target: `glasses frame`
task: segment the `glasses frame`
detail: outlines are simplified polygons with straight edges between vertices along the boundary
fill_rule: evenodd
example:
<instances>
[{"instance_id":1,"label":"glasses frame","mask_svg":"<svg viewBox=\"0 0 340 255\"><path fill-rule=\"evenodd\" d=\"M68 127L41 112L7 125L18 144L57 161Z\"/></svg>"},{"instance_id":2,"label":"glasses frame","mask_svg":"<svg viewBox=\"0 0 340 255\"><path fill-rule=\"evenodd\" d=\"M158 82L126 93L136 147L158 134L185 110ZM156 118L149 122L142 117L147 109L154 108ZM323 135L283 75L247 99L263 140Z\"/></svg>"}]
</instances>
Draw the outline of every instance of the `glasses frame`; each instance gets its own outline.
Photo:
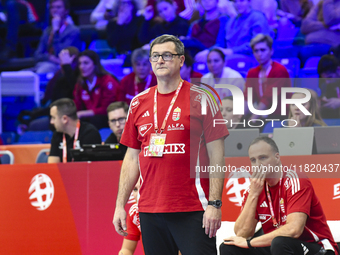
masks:
<instances>
[{"instance_id":1,"label":"glasses frame","mask_svg":"<svg viewBox=\"0 0 340 255\"><path fill-rule=\"evenodd\" d=\"M114 119L110 119L109 122L115 125L117 124L117 121L120 125L125 123L127 118L125 117L120 117L122 118Z\"/></svg>"},{"instance_id":2,"label":"glasses frame","mask_svg":"<svg viewBox=\"0 0 340 255\"><path fill-rule=\"evenodd\" d=\"M154 54L154 56L152 55L151 54L149 58L151 62L157 62L159 59L159 57L162 57L163 61L169 61L173 60L174 56L180 56L184 54L174 54L170 52L166 52L162 54ZM166 54L170 54L171 55L171 59L168 60L164 59L164 55ZM153 57L156 57L157 55L157 59L154 59L153 61Z\"/></svg>"}]
</instances>

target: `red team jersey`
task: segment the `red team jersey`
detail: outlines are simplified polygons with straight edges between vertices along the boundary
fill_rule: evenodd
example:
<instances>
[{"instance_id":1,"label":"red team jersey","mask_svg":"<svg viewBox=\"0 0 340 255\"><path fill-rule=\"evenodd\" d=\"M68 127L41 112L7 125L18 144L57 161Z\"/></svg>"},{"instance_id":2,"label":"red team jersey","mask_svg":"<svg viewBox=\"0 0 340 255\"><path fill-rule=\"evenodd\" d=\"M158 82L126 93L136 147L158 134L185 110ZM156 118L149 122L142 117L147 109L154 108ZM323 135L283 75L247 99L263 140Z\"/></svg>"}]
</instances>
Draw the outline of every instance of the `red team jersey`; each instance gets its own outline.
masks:
<instances>
[{"instance_id":1,"label":"red team jersey","mask_svg":"<svg viewBox=\"0 0 340 255\"><path fill-rule=\"evenodd\" d=\"M200 172L195 173L196 165L203 166L209 166L209 158L207 153L206 144L220 138L224 138L229 134L226 125L217 125L213 128L213 119L223 119L216 103L208 96L207 115L201 115L201 99L203 94L208 95L196 86L185 81L172 108L163 133L166 137L163 157L148 157L147 151L151 134L155 133L154 124L154 95L156 87L150 88L136 96L131 102L127 122L120 142L128 147L141 150L139 157L140 176L141 180L140 197L138 202L139 212L149 213L203 211L207 207L209 192L209 178L203 178ZM157 110L158 124L160 129L175 91L168 94L157 94Z\"/></svg>"},{"instance_id":2,"label":"red team jersey","mask_svg":"<svg viewBox=\"0 0 340 255\"><path fill-rule=\"evenodd\" d=\"M308 216L304 230L302 234L298 239L307 242L316 242L323 246L327 250L333 250L338 255L338 247L334 240L330 230L327 224L326 218L319 200L315 193L312 185L310 181L306 176L302 176L293 170L289 170L286 174L285 172L280 186L280 182L274 186L269 188L272 200L274 213L277 220L280 221L280 225L286 225L287 215L296 212L302 212L308 215ZM256 219L260 221L265 234L273 231L277 228L273 227L273 223L268 200L266 193L266 189L265 186L258 199L258 202L256 210ZM242 210L249 194L249 189L247 189L244 194ZM280 188L282 192L278 192Z\"/></svg>"},{"instance_id":3,"label":"red team jersey","mask_svg":"<svg viewBox=\"0 0 340 255\"><path fill-rule=\"evenodd\" d=\"M132 205L129 210L129 214L127 216L127 231L128 235L123 238L134 241L139 241L141 236L141 233L139 215L138 207L137 203L136 203Z\"/></svg>"}]
</instances>

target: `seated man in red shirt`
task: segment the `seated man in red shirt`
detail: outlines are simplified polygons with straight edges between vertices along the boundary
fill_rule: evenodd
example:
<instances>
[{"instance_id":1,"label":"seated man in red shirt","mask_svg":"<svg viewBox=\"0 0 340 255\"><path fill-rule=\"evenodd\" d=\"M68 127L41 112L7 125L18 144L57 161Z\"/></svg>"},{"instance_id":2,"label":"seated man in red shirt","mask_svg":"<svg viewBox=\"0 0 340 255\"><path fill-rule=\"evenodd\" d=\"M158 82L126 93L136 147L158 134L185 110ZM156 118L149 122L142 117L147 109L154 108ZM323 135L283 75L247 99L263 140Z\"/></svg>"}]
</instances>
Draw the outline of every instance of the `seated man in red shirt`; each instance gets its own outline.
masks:
<instances>
[{"instance_id":1,"label":"seated man in red shirt","mask_svg":"<svg viewBox=\"0 0 340 255\"><path fill-rule=\"evenodd\" d=\"M151 66L149 60L149 51L139 48L134 50L131 56L132 68L133 66L133 72L124 77L120 82L119 101L124 101L129 104L134 96L147 89L157 84L157 80L155 76L151 70Z\"/></svg>"},{"instance_id":2,"label":"seated man in red shirt","mask_svg":"<svg viewBox=\"0 0 340 255\"><path fill-rule=\"evenodd\" d=\"M291 87L291 82L288 71L284 66L277 62L272 60L273 50L272 46L273 42L272 38L269 35L259 34L252 39L250 43L254 56L259 64L259 66L249 69L246 79L245 98L248 102L250 96L252 96L254 108L258 110L266 110L271 108L273 99L273 88L277 88L278 103L276 109L272 114L271 117L276 117L281 119L281 87ZM248 87L253 89L252 95L248 95ZM256 119L259 117L253 114L249 119Z\"/></svg>"},{"instance_id":3,"label":"seated man in red shirt","mask_svg":"<svg viewBox=\"0 0 340 255\"><path fill-rule=\"evenodd\" d=\"M235 223L234 229L236 236L226 238L220 248L220 255L234 254L232 255L242 254L287 255L285 254L306 255L314 255L318 254L335 255L339 254L338 246L334 241L333 237L329 228L320 202L309 179L303 173L294 171L282 166L278 148L274 141L270 138L266 137L258 137L251 142L248 152L252 167L253 173L249 188L245 191L242 204L242 210L238 218ZM262 223L263 235L253 237L258 220Z\"/></svg>"}]
</instances>

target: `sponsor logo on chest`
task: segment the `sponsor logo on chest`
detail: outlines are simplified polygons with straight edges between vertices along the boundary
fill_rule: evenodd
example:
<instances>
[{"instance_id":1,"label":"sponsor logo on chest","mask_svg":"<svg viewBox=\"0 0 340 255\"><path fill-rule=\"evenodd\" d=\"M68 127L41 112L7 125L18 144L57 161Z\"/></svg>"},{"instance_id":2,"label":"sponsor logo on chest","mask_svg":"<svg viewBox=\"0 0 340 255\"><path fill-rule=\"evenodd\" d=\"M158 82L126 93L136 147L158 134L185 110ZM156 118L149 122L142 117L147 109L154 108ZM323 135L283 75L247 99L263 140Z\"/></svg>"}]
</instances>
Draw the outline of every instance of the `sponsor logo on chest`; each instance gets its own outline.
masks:
<instances>
[{"instance_id":1,"label":"sponsor logo on chest","mask_svg":"<svg viewBox=\"0 0 340 255\"><path fill-rule=\"evenodd\" d=\"M167 131L185 130L183 129L185 129L183 124L177 123L175 124L168 125Z\"/></svg>"},{"instance_id":2,"label":"sponsor logo on chest","mask_svg":"<svg viewBox=\"0 0 340 255\"><path fill-rule=\"evenodd\" d=\"M164 146L164 150L163 155L166 154L184 154L185 152L185 144L183 143L175 143L171 144L165 144ZM144 148L144 157L148 157L149 155L149 147L147 146L145 147Z\"/></svg>"}]
</instances>

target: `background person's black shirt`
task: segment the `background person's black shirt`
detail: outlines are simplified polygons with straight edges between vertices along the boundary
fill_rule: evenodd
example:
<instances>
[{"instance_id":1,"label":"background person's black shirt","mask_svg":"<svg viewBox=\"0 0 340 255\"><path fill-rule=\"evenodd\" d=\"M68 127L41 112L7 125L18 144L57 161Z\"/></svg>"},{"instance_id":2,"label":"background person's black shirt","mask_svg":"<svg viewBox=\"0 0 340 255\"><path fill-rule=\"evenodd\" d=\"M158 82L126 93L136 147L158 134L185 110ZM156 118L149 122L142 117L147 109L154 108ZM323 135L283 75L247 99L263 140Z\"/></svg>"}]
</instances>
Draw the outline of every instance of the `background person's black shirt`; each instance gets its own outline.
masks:
<instances>
[{"instance_id":1,"label":"background person's black shirt","mask_svg":"<svg viewBox=\"0 0 340 255\"><path fill-rule=\"evenodd\" d=\"M121 157L120 159L123 160L126 152L127 150L127 146L123 145L118 142L117 138L114 133L110 133L112 134L105 140L105 144L112 144L119 143L119 147L119 149Z\"/></svg>"},{"instance_id":2,"label":"background person's black shirt","mask_svg":"<svg viewBox=\"0 0 340 255\"><path fill-rule=\"evenodd\" d=\"M101 137L99 132L92 124L85 122L79 122L81 123L79 131L78 141L76 147L77 148L81 147L85 144L101 144ZM54 132L51 142L50 156L56 156L60 158L60 162L63 162L62 156L63 150L63 133L59 132ZM69 135L65 134L66 141L67 145L67 162L72 162L71 154L70 151L73 147L74 140L74 136L70 137Z\"/></svg>"}]
</instances>

